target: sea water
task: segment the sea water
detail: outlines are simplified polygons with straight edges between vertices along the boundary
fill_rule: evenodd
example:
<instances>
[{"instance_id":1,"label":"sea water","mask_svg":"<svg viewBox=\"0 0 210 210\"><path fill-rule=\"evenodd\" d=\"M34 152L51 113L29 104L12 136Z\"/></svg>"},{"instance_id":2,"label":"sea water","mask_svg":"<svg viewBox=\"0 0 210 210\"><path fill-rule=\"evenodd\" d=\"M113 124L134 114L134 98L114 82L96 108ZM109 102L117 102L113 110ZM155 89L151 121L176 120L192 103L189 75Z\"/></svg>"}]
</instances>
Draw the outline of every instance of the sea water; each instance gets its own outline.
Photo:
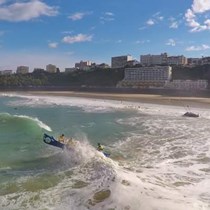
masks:
<instances>
[{"instance_id":1,"label":"sea water","mask_svg":"<svg viewBox=\"0 0 210 210\"><path fill-rule=\"evenodd\" d=\"M20 94L0 94L0 210L29 210L33 209L44 210L125 210L210 210L210 110L196 108L195 112L200 114L200 118L193 118L181 117L186 110L183 106L179 107L119 101L53 96L20 95ZM57 138L63 132L67 138L73 137L78 142L73 150L63 150L43 143L44 132ZM111 154L109 158L96 150L98 141L104 145L105 150Z\"/></svg>"}]
</instances>

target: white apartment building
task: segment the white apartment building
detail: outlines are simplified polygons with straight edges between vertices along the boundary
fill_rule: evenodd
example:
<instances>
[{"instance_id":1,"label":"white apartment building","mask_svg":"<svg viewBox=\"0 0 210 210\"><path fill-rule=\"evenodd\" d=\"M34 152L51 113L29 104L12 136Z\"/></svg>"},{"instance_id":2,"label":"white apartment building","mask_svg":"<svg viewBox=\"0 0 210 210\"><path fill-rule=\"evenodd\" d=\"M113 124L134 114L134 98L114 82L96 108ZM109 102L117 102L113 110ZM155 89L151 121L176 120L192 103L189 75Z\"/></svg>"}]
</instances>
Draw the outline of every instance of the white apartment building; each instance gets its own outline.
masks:
<instances>
[{"instance_id":1,"label":"white apartment building","mask_svg":"<svg viewBox=\"0 0 210 210\"><path fill-rule=\"evenodd\" d=\"M131 55L125 55L123 56L112 57L111 60L111 67L114 68L121 68L125 66L127 65L125 64L129 63L127 62L133 60Z\"/></svg>"},{"instance_id":2,"label":"white apartment building","mask_svg":"<svg viewBox=\"0 0 210 210\"><path fill-rule=\"evenodd\" d=\"M165 88L169 89L173 89L188 90L203 90L207 89L208 85L208 81L206 80L174 80L170 82L169 81L165 83Z\"/></svg>"},{"instance_id":3,"label":"white apartment building","mask_svg":"<svg viewBox=\"0 0 210 210\"><path fill-rule=\"evenodd\" d=\"M56 73L57 72L57 68L56 65L50 64L49 63L46 67L46 71L50 73Z\"/></svg>"},{"instance_id":4,"label":"white apartment building","mask_svg":"<svg viewBox=\"0 0 210 210\"><path fill-rule=\"evenodd\" d=\"M29 73L29 67L27 66L18 66L16 72L18 74L25 74Z\"/></svg>"},{"instance_id":5,"label":"white apartment building","mask_svg":"<svg viewBox=\"0 0 210 210\"><path fill-rule=\"evenodd\" d=\"M124 78L118 85L118 86L131 87L141 87L145 88L152 87L164 87L164 86L166 82L171 80L172 76L172 68L169 66L156 66L152 67L146 67L130 68L126 68L125 70L125 74Z\"/></svg>"}]
</instances>

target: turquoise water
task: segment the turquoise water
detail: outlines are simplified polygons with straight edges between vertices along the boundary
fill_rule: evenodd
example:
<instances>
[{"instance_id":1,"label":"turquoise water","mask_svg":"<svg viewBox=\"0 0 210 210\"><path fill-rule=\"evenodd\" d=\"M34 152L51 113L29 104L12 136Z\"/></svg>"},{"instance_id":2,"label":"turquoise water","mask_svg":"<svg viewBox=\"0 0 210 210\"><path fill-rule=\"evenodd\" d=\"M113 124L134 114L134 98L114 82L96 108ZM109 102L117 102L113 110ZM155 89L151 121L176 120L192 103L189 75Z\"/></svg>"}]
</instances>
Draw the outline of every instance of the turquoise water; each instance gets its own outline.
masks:
<instances>
[{"instance_id":1,"label":"turquoise water","mask_svg":"<svg viewBox=\"0 0 210 210\"><path fill-rule=\"evenodd\" d=\"M80 98L39 96L14 94L2 94L0 98L0 209L75 209L106 209L119 209L150 210L154 209L179 210L205 210L210 209L210 148L210 115L208 109L196 109L201 116L199 119L185 118L181 116L185 111L183 107L165 106L117 101ZM44 132L57 138L63 132L67 138L72 137L79 142L74 151L62 150L46 144L42 140ZM98 142L102 143L107 151L112 154L109 159L95 149Z\"/></svg>"}]
</instances>

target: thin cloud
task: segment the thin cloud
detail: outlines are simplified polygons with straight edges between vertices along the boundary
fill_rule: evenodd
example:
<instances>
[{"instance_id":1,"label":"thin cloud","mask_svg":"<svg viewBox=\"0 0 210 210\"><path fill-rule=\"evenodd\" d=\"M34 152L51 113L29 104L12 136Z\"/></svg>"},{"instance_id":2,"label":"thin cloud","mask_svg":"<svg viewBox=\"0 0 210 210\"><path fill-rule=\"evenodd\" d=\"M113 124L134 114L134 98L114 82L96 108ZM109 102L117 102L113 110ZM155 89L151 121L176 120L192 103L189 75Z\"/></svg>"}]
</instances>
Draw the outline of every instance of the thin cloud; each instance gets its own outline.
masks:
<instances>
[{"instance_id":1,"label":"thin cloud","mask_svg":"<svg viewBox=\"0 0 210 210\"><path fill-rule=\"evenodd\" d=\"M84 18L84 16L91 14L91 12L82 12L84 13L80 12L76 12L78 13L75 13L69 16L68 18L74 21L80 20Z\"/></svg>"},{"instance_id":2,"label":"thin cloud","mask_svg":"<svg viewBox=\"0 0 210 210\"><path fill-rule=\"evenodd\" d=\"M62 41L65 43L72 44L78 42L84 42L91 41L92 39L92 35L80 34L73 36L65 36Z\"/></svg>"},{"instance_id":3,"label":"thin cloud","mask_svg":"<svg viewBox=\"0 0 210 210\"><path fill-rule=\"evenodd\" d=\"M191 46L186 48L186 51L201 51L210 49L210 46L205 44L204 44L200 46Z\"/></svg>"},{"instance_id":4,"label":"thin cloud","mask_svg":"<svg viewBox=\"0 0 210 210\"><path fill-rule=\"evenodd\" d=\"M151 26L155 24L161 22L159 21L163 21L164 17L160 15L160 12L156 12L158 13L153 14L151 18L146 21L146 24L150 26Z\"/></svg>"},{"instance_id":5,"label":"thin cloud","mask_svg":"<svg viewBox=\"0 0 210 210\"><path fill-rule=\"evenodd\" d=\"M205 13L205 12L210 11L210 1L208 0L194 0L192 6L191 4L191 8L187 9L187 10L185 13L185 19L188 25L191 29L190 31L193 32L198 32L208 30L210 30L210 19L206 19L202 22L204 23L200 23L198 19L199 19L199 15L200 16ZM203 18L208 18L204 16Z\"/></svg>"},{"instance_id":6,"label":"thin cloud","mask_svg":"<svg viewBox=\"0 0 210 210\"><path fill-rule=\"evenodd\" d=\"M48 47L51 48L57 48L58 47L58 43L56 42L50 42L52 43L48 43Z\"/></svg>"},{"instance_id":7,"label":"thin cloud","mask_svg":"<svg viewBox=\"0 0 210 210\"><path fill-rule=\"evenodd\" d=\"M166 43L166 45L171 46L176 46L176 43L174 39L169 39Z\"/></svg>"},{"instance_id":8,"label":"thin cloud","mask_svg":"<svg viewBox=\"0 0 210 210\"><path fill-rule=\"evenodd\" d=\"M154 14L153 17L157 20L158 20L162 21L164 18L164 17L160 15L160 12L158 12Z\"/></svg>"},{"instance_id":9,"label":"thin cloud","mask_svg":"<svg viewBox=\"0 0 210 210\"><path fill-rule=\"evenodd\" d=\"M143 30L147 28L146 26L141 26L143 27L139 27L138 30Z\"/></svg>"},{"instance_id":10,"label":"thin cloud","mask_svg":"<svg viewBox=\"0 0 210 210\"><path fill-rule=\"evenodd\" d=\"M148 26L149 24L150 26L155 24L154 20L150 19L146 22Z\"/></svg>"},{"instance_id":11,"label":"thin cloud","mask_svg":"<svg viewBox=\"0 0 210 210\"><path fill-rule=\"evenodd\" d=\"M113 16L115 15L111 12L105 12L105 15L109 16Z\"/></svg>"},{"instance_id":12,"label":"thin cloud","mask_svg":"<svg viewBox=\"0 0 210 210\"><path fill-rule=\"evenodd\" d=\"M72 34L74 32L72 31L64 31L60 33L64 34Z\"/></svg>"},{"instance_id":13,"label":"thin cloud","mask_svg":"<svg viewBox=\"0 0 210 210\"><path fill-rule=\"evenodd\" d=\"M122 43L122 40L117 40L117 43Z\"/></svg>"},{"instance_id":14,"label":"thin cloud","mask_svg":"<svg viewBox=\"0 0 210 210\"><path fill-rule=\"evenodd\" d=\"M110 21L114 21L115 20L114 15L112 12L105 12L103 16L100 17L101 22L104 23Z\"/></svg>"},{"instance_id":15,"label":"thin cloud","mask_svg":"<svg viewBox=\"0 0 210 210\"><path fill-rule=\"evenodd\" d=\"M182 16L184 15L180 14L181 16L181 20L179 16L175 18L173 17L168 18L169 24L169 28L174 29L180 28L179 27L179 26L182 22L183 17Z\"/></svg>"},{"instance_id":16,"label":"thin cloud","mask_svg":"<svg viewBox=\"0 0 210 210\"><path fill-rule=\"evenodd\" d=\"M177 29L179 25L178 21L174 20L175 21L171 21L169 28L176 29Z\"/></svg>"},{"instance_id":17,"label":"thin cloud","mask_svg":"<svg viewBox=\"0 0 210 210\"><path fill-rule=\"evenodd\" d=\"M138 40L134 43L138 44L142 44L149 43L151 41L149 40Z\"/></svg>"},{"instance_id":18,"label":"thin cloud","mask_svg":"<svg viewBox=\"0 0 210 210\"><path fill-rule=\"evenodd\" d=\"M5 1L2 1L0 0L1 1L0 12L0 20L15 22L26 21L37 18L41 16L56 16L58 13L57 7L51 7L39 0L35 0L28 2L17 2L13 4L8 5L4 5Z\"/></svg>"}]
</instances>

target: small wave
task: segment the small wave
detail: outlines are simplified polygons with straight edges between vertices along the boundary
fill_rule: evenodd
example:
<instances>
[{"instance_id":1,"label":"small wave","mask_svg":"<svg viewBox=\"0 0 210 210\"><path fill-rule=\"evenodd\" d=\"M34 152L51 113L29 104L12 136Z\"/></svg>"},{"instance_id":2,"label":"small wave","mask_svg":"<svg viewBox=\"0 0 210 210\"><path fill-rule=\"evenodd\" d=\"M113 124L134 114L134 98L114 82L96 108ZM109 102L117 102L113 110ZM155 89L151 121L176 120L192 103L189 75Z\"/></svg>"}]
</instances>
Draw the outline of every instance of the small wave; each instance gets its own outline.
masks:
<instances>
[{"instance_id":1,"label":"small wave","mask_svg":"<svg viewBox=\"0 0 210 210\"><path fill-rule=\"evenodd\" d=\"M0 171L11 170L12 168L8 166L6 167L0 167Z\"/></svg>"},{"instance_id":2,"label":"small wave","mask_svg":"<svg viewBox=\"0 0 210 210\"><path fill-rule=\"evenodd\" d=\"M47 125L43 122L39 120L39 119L35 117L31 117L26 115L12 115L8 113L0 113L0 116L2 120L8 119L13 117L17 118L28 119L34 121L39 127L44 129L48 131L52 131L52 129Z\"/></svg>"},{"instance_id":3,"label":"small wave","mask_svg":"<svg viewBox=\"0 0 210 210\"><path fill-rule=\"evenodd\" d=\"M48 131L52 131L52 129L47 125L41 121L37 118L29 117L31 116L21 115L13 115L16 117L22 118L29 119L37 123L39 127L44 129Z\"/></svg>"}]
</instances>

